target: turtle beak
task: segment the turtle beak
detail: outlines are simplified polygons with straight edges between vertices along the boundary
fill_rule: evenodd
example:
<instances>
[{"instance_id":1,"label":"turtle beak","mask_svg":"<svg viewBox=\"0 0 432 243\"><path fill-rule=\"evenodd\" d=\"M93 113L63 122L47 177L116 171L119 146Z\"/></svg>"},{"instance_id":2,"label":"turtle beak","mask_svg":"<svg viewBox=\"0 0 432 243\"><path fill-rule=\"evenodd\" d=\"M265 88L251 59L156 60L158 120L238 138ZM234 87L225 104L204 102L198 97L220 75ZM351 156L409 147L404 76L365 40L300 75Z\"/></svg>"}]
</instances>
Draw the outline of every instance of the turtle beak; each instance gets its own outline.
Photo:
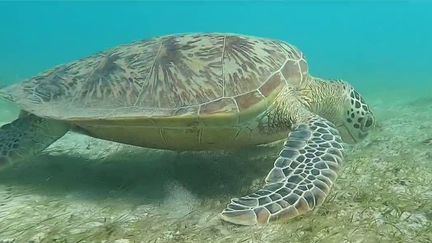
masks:
<instances>
[{"instance_id":1,"label":"turtle beak","mask_svg":"<svg viewBox=\"0 0 432 243\"><path fill-rule=\"evenodd\" d=\"M337 126L337 128L344 142L349 144L353 144L357 143L357 141L356 137L352 135L349 129L343 124Z\"/></svg>"},{"instance_id":2,"label":"turtle beak","mask_svg":"<svg viewBox=\"0 0 432 243\"><path fill-rule=\"evenodd\" d=\"M367 134L367 131L373 127L375 122L374 121L374 117L372 115L368 115L364 121L361 125L361 130Z\"/></svg>"}]
</instances>

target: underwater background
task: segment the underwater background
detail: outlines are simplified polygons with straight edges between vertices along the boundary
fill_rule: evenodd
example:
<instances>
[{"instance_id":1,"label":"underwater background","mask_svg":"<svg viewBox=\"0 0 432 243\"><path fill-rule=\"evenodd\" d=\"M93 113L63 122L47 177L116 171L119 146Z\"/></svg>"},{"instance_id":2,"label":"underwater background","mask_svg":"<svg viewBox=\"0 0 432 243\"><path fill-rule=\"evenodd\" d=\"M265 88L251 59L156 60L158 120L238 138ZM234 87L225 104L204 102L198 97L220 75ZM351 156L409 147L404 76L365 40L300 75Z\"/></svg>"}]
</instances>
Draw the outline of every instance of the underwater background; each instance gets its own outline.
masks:
<instances>
[{"instance_id":1,"label":"underwater background","mask_svg":"<svg viewBox=\"0 0 432 243\"><path fill-rule=\"evenodd\" d=\"M431 87L430 76L432 45L432 4L427 1L141 1L113 1L27 2L0 2L0 45L2 56L0 63L0 81L7 83L16 82L59 64L63 64L118 45L165 34L189 32L232 32L284 40L297 46L306 54L313 74L320 77L346 79L362 90L382 90L418 87Z\"/></svg>"},{"instance_id":2,"label":"underwater background","mask_svg":"<svg viewBox=\"0 0 432 243\"><path fill-rule=\"evenodd\" d=\"M306 54L312 75L330 79L342 79L351 83L366 97L378 119L377 129L364 142L348 149L345 166L330 195L321 208L312 214L282 224L254 227L238 227L221 222L217 217L231 197L241 195L259 188L280 149L280 144L234 153L176 153L168 151L150 150L98 140L70 133L54 144L38 158L0 172L0 242L195 242L432 242L432 4L428 1L89 1L1 1L0 6L0 87L18 82L51 68L121 44L167 34L191 32L231 32L283 40L295 45ZM0 125L12 121L18 113L18 108L6 102L0 102Z\"/></svg>"}]
</instances>

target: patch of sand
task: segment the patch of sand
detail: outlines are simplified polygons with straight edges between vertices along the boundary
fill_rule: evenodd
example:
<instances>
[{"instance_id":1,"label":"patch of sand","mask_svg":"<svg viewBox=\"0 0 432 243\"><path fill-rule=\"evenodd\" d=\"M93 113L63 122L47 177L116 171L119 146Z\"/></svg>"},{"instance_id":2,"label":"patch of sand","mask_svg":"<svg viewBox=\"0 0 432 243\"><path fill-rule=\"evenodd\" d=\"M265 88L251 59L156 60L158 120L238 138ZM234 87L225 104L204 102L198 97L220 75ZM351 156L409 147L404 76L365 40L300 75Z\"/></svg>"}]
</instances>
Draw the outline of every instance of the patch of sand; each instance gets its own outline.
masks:
<instances>
[{"instance_id":1,"label":"patch of sand","mask_svg":"<svg viewBox=\"0 0 432 243\"><path fill-rule=\"evenodd\" d=\"M371 100L379 122L377 129L363 142L348 149L344 167L331 193L324 204L316 211L283 224L272 224L264 226L240 227L219 221L218 215L233 196L237 197L259 188L278 153L280 143L237 153L212 152L184 153L145 149L103 141L71 133L50 146L41 156L2 171L0 175L0 242L51 242L55 241L68 242L228 242L306 242L428 242L432 237L432 145L424 142L432 138L432 97L419 99L411 98L401 99L390 102L383 96ZM12 120L16 111L0 108L0 117L4 122Z\"/></svg>"}]
</instances>

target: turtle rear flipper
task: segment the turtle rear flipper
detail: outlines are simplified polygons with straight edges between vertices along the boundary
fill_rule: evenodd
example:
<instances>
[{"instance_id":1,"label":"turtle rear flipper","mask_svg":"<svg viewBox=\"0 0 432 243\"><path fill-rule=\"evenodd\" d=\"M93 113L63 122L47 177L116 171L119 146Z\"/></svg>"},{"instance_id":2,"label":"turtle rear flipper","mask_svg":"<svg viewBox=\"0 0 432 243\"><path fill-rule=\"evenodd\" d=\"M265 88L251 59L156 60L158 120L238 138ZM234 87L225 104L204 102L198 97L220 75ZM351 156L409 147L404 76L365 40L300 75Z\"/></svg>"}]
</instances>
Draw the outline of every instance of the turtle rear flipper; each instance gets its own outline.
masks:
<instances>
[{"instance_id":1,"label":"turtle rear flipper","mask_svg":"<svg viewBox=\"0 0 432 243\"><path fill-rule=\"evenodd\" d=\"M270 172L266 178L266 183L263 188L256 192L238 199L233 199L227 207L221 214L222 219L229 222L242 225L264 224L276 220L286 220L307 212L320 205L328 194L331 187L337 175L337 172L343 159L343 151L342 142L339 134L331 122L316 116L309 119L307 123L299 125L289 134L288 139L275 162L274 167Z\"/></svg>"},{"instance_id":2,"label":"turtle rear flipper","mask_svg":"<svg viewBox=\"0 0 432 243\"><path fill-rule=\"evenodd\" d=\"M23 114L16 120L8 124L3 125L0 129L0 167L2 167L13 162L25 159L38 153L43 150L59 138L63 136L70 128L67 124L53 120L41 118L30 114L26 115Z\"/></svg>"}]
</instances>

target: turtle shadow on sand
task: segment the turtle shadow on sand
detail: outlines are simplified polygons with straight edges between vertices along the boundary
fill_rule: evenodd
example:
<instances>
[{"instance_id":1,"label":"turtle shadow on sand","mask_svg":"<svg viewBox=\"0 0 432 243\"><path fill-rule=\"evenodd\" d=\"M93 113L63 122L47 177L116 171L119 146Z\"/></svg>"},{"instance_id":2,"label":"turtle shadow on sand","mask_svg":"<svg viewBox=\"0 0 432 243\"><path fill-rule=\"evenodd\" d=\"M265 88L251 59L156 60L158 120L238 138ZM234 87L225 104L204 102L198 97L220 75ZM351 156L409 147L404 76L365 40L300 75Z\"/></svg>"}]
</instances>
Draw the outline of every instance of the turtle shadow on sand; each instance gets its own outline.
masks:
<instances>
[{"instance_id":1,"label":"turtle shadow on sand","mask_svg":"<svg viewBox=\"0 0 432 243\"><path fill-rule=\"evenodd\" d=\"M268 170L273 166L273 157L265 155L274 154L272 148L257 147L241 151L233 152L186 152L180 153L169 151L162 151L143 149L135 150L131 153L127 151L120 151L102 160L84 158L68 154L55 155L43 154L34 159L3 170L0 174L0 184L15 187L20 186L33 193L49 196L65 196L71 193L85 199L98 201L112 197L125 199L130 202L160 204L170 193L172 183L179 185L200 200L220 198L224 202L228 202L230 198L241 193L246 193L252 190L251 185L256 178L263 182Z\"/></svg>"}]
</instances>

